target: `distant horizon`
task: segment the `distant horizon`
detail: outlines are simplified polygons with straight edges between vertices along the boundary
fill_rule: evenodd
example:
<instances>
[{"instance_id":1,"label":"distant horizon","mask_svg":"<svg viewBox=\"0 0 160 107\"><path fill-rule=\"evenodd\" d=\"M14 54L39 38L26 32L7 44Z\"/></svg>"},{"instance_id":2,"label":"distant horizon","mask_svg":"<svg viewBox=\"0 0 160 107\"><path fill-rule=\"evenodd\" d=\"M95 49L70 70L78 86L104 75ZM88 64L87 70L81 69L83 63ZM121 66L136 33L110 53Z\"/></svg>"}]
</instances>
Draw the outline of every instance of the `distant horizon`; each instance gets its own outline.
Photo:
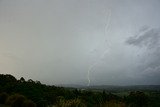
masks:
<instances>
[{"instance_id":1,"label":"distant horizon","mask_svg":"<svg viewBox=\"0 0 160 107\"><path fill-rule=\"evenodd\" d=\"M98 84L87 86L87 84L50 84L44 83L40 81L41 83L42 84L50 85L53 86L51 85L56 86L61 86L65 87L70 86L79 86L86 87L99 86L123 86L121 87L126 86L159 86L160 84L135 84L129 85L131 84L125 85L116 85L102 84ZM24 81L29 81L27 80L32 79L34 81L38 81L40 80L34 80L31 78L26 79L25 77L21 76L20 78L18 78L11 74L2 74L5 75L10 75L14 76L17 80L21 80L19 79L22 77L26 80Z\"/></svg>"}]
</instances>

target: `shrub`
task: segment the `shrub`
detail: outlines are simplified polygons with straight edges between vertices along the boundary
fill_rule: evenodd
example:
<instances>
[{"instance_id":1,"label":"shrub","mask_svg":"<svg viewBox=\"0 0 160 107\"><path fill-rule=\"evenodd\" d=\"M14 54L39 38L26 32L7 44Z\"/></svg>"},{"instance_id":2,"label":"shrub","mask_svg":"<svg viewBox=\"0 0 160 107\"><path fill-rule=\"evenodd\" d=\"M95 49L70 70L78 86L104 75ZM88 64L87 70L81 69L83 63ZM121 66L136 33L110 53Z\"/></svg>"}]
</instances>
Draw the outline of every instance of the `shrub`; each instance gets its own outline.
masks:
<instances>
[{"instance_id":1,"label":"shrub","mask_svg":"<svg viewBox=\"0 0 160 107\"><path fill-rule=\"evenodd\" d=\"M7 101L8 95L8 94L3 92L3 93L0 94L0 104L5 104L6 99Z\"/></svg>"},{"instance_id":2,"label":"shrub","mask_svg":"<svg viewBox=\"0 0 160 107\"><path fill-rule=\"evenodd\" d=\"M103 107L127 107L125 103L114 100L110 100L112 101L107 101L104 105Z\"/></svg>"},{"instance_id":3,"label":"shrub","mask_svg":"<svg viewBox=\"0 0 160 107\"><path fill-rule=\"evenodd\" d=\"M29 100L25 100L23 103L23 107L36 107L36 105L33 101Z\"/></svg>"},{"instance_id":4,"label":"shrub","mask_svg":"<svg viewBox=\"0 0 160 107\"><path fill-rule=\"evenodd\" d=\"M16 96L16 100L12 103L11 107L24 107L22 106L23 102L27 99L23 96L21 95L16 94L18 95L14 95Z\"/></svg>"},{"instance_id":5,"label":"shrub","mask_svg":"<svg viewBox=\"0 0 160 107\"><path fill-rule=\"evenodd\" d=\"M79 99L73 99L69 100L60 100L60 101L57 105L57 107L86 107L86 105Z\"/></svg>"},{"instance_id":6,"label":"shrub","mask_svg":"<svg viewBox=\"0 0 160 107\"><path fill-rule=\"evenodd\" d=\"M16 94L14 95L9 96L7 100L6 101L6 105L8 105L12 107L22 107L23 102L27 99L22 95Z\"/></svg>"},{"instance_id":7,"label":"shrub","mask_svg":"<svg viewBox=\"0 0 160 107\"><path fill-rule=\"evenodd\" d=\"M148 97L145 93L138 91L134 92L130 92L129 96L127 96L127 102L129 106L133 107L137 106L135 107L146 107L148 104Z\"/></svg>"}]
</instances>

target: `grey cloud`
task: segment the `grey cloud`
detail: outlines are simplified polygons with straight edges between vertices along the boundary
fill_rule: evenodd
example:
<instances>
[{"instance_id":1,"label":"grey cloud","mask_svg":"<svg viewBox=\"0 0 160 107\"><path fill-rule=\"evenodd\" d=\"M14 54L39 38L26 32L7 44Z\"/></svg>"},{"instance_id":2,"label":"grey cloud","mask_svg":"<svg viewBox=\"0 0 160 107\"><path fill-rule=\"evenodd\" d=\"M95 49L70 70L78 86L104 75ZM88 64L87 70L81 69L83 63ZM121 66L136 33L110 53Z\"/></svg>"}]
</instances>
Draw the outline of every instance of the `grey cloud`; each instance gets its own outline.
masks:
<instances>
[{"instance_id":1,"label":"grey cloud","mask_svg":"<svg viewBox=\"0 0 160 107\"><path fill-rule=\"evenodd\" d=\"M131 37L125 42L128 44L140 47L155 48L158 46L159 48L160 36L160 30L158 29L153 29L153 28L151 29L147 27L143 28L145 27L143 27L138 34L139 35L136 35L132 37Z\"/></svg>"},{"instance_id":2,"label":"grey cloud","mask_svg":"<svg viewBox=\"0 0 160 107\"><path fill-rule=\"evenodd\" d=\"M160 34L159 29L154 29L160 27L160 5L159 0L52 0L48 1L40 0L36 1L24 0L6 1L8 0L0 0L0 73L11 73L19 78L19 77L30 78L49 84L80 84L87 85L87 73L88 69L92 64L97 63L91 71L91 83L96 85L101 84L132 84L133 81L136 85L141 82L137 79L146 80L156 79L151 83L158 82L160 59L160 49L159 44ZM109 10L111 13L110 22L107 26L108 15ZM136 35L126 40L126 38L131 34L135 34ZM137 28L140 28L137 33L136 34ZM145 81L140 83L145 84ZM141 28L142 25L146 25ZM148 27L148 25L153 27ZM105 27L108 26L108 29Z\"/></svg>"},{"instance_id":3,"label":"grey cloud","mask_svg":"<svg viewBox=\"0 0 160 107\"><path fill-rule=\"evenodd\" d=\"M146 48L143 52L142 59L140 60L141 64L136 66L138 67L136 69L139 73L137 74L141 75L141 79L151 81L155 83L159 84L160 70L160 31L159 29L149 28L145 28L147 29L139 30L139 31L138 35L131 37L126 41L127 44L136 46L137 47L141 49L142 48Z\"/></svg>"}]
</instances>

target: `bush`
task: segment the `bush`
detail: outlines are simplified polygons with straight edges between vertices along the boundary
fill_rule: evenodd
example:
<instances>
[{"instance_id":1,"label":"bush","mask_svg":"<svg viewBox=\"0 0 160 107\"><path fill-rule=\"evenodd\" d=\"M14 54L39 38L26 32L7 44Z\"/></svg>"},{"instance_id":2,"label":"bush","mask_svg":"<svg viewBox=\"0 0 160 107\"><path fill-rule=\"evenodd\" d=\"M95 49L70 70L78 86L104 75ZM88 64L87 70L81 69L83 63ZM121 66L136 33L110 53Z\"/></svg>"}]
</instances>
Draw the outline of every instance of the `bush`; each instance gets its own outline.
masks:
<instances>
[{"instance_id":1,"label":"bush","mask_svg":"<svg viewBox=\"0 0 160 107\"><path fill-rule=\"evenodd\" d=\"M148 97L145 93L138 91L134 92L130 92L129 96L127 96L127 102L130 107L146 107L148 104Z\"/></svg>"},{"instance_id":2,"label":"bush","mask_svg":"<svg viewBox=\"0 0 160 107\"><path fill-rule=\"evenodd\" d=\"M86 107L86 105L79 99L73 99L69 100L60 100L60 102L58 102L57 107Z\"/></svg>"},{"instance_id":3,"label":"bush","mask_svg":"<svg viewBox=\"0 0 160 107\"><path fill-rule=\"evenodd\" d=\"M8 97L8 94L3 92L3 93L0 94L0 104L5 104L6 101Z\"/></svg>"},{"instance_id":4,"label":"bush","mask_svg":"<svg viewBox=\"0 0 160 107\"><path fill-rule=\"evenodd\" d=\"M36 105L33 101L29 100L25 100L23 103L23 107L36 107Z\"/></svg>"},{"instance_id":5,"label":"bush","mask_svg":"<svg viewBox=\"0 0 160 107\"><path fill-rule=\"evenodd\" d=\"M15 95L16 99L12 104L11 107L24 107L22 106L23 104L23 103L26 99L24 96L20 95L16 94L18 95Z\"/></svg>"},{"instance_id":6,"label":"bush","mask_svg":"<svg viewBox=\"0 0 160 107\"><path fill-rule=\"evenodd\" d=\"M7 100L6 101L6 105L8 105L12 107L22 107L23 102L27 99L22 95L16 94L14 95L9 96Z\"/></svg>"},{"instance_id":7,"label":"bush","mask_svg":"<svg viewBox=\"0 0 160 107\"><path fill-rule=\"evenodd\" d=\"M114 100L110 100L112 101L107 101L104 105L103 107L127 107L125 104L125 103Z\"/></svg>"},{"instance_id":8,"label":"bush","mask_svg":"<svg viewBox=\"0 0 160 107\"><path fill-rule=\"evenodd\" d=\"M8 97L5 103L7 105L12 105L12 103L16 100L16 96L14 95L12 95Z\"/></svg>"}]
</instances>

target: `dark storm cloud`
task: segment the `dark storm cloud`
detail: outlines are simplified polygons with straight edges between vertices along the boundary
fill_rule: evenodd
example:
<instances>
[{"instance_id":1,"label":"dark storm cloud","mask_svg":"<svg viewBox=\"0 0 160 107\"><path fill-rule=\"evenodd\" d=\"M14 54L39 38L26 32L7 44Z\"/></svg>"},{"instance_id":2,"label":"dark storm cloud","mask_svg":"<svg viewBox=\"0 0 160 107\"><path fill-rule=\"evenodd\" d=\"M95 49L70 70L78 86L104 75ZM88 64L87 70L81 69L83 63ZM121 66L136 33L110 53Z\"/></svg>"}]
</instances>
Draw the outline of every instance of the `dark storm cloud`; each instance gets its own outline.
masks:
<instances>
[{"instance_id":1,"label":"dark storm cloud","mask_svg":"<svg viewBox=\"0 0 160 107\"><path fill-rule=\"evenodd\" d=\"M159 76L160 78L160 29L150 28L148 27L142 30L139 30L138 35L131 37L126 41L127 44L135 46L139 48L140 49L144 49L145 47L145 50L143 50L142 59L140 61L141 63L142 64L137 66L137 70L142 77L141 79L147 79L148 82L152 82L151 81L158 84L160 83L159 80L160 82Z\"/></svg>"},{"instance_id":2,"label":"dark storm cloud","mask_svg":"<svg viewBox=\"0 0 160 107\"><path fill-rule=\"evenodd\" d=\"M154 28L150 29L149 27L145 27L145 29L143 26L143 28L139 30L139 32L136 36L132 37L131 37L125 42L131 45L139 46L140 47L155 48L159 47L160 37L160 30L158 29L152 29Z\"/></svg>"}]
</instances>

